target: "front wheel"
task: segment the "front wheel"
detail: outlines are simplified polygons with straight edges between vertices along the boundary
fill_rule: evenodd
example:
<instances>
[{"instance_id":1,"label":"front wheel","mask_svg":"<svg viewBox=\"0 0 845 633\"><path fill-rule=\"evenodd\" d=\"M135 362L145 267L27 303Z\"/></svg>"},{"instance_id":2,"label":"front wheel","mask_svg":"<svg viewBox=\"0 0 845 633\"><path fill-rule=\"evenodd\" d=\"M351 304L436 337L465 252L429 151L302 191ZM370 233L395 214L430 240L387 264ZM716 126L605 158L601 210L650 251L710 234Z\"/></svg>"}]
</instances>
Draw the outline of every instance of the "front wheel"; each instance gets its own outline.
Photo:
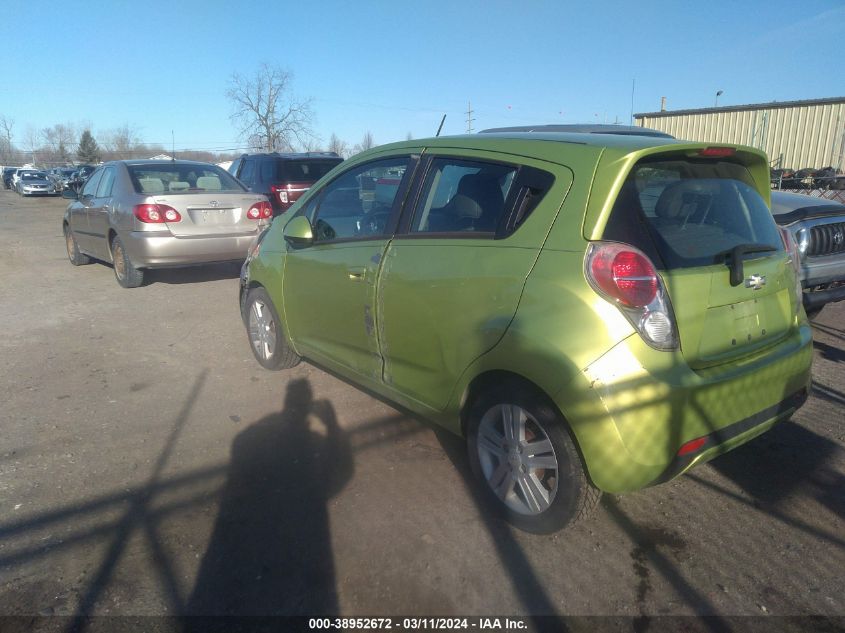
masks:
<instances>
[{"instance_id":1,"label":"front wheel","mask_svg":"<svg viewBox=\"0 0 845 633\"><path fill-rule=\"evenodd\" d=\"M135 267L132 263L119 237L115 236L112 241L112 255L114 271L116 279L121 286L125 288L134 288L142 285L144 277L144 271Z\"/></svg>"},{"instance_id":2,"label":"front wheel","mask_svg":"<svg viewBox=\"0 0 845 633\"><path fill-rule=\"evenodd\" d=\"M257 361L266 369L275 370L294 367L300 362L301 358L288 344L284 334L278 314L265 288L255 287L248 292L244 305L245 321L251 349Z\"/></svg>"},{"instance_id":3,"label":"front wheel","mask_svg":"<svg viewBox=\"0 0 845 633\"><path fill-rule=\"evenodd\" d=\"M589 515L598 504L601 494L589 481L577 449L565 426L565 422L555 408L541 395L520 386L505 390L500 387L481 394L470 409L467 431L469 459L474 474L482 481L483 491L510 523L526 531L536 533L550 533L561 529Z\"/></svg>"}]
</instances>

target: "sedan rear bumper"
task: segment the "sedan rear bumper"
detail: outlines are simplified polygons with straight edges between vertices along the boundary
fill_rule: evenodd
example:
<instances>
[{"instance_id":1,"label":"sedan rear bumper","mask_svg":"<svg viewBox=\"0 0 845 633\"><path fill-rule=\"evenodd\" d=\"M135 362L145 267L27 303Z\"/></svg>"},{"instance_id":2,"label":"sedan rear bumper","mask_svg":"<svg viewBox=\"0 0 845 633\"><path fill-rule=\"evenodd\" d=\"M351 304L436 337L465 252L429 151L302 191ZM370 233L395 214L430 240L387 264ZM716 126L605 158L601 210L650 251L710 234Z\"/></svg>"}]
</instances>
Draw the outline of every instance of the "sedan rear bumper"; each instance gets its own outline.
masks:
<instances>
[{"instance_id":1,"label":"sedan rear bumper","mask_svg":"<svg viewBox=\"0 0 845 633\"><path fill-rule=\"evenodd\" d=\"M175 237L168 231L157 232L145 231L134 231L122 236L127 253L135 266L141 268L156 268L194 265L195 264L245 260L248 250L258 232L234 235L191 237Z\"/></svg>"}]
</instances>

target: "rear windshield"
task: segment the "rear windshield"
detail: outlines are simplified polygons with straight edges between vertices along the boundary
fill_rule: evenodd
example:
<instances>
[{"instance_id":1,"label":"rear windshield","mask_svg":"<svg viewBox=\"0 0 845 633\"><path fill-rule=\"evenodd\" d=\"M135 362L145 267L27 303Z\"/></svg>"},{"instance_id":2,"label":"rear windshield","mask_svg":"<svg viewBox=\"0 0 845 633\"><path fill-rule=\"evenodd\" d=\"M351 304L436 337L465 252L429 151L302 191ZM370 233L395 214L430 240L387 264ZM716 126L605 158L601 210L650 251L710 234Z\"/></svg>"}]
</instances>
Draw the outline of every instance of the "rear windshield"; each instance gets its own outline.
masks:
<instances>
[{"instance_id":1,"label":"rear windshield","mask_svg":"<svg viewBox=\"0 0 845 633\"><path fill-rule=\"evenodd\" d=\"M754 187L752 178L744 166L725 161L714 161L683 158L671 160L649 160L638 163L630 173L616 202L604 238L635 244L651 255L656 251L665 268L670 269L703 266L723 262L727 252L741 244L767 244L780 252L784 248L777 227L765 202ZM650 244L641 244L646 239Z\"/></svg>"},{"instance_id":2,"label":"rear windshield","mask_svg":"<svg viewBox=\"0 0 845 633\"><path fill-rule=\"evenodd\" d=\"M175 193L190 193L215 191L240 192L246 190L229 173L214 165L202 165L165 161L160 165L156 164L128 165L129 174L136 192L144 194Z\"/></svg>"},{"instance_id":3,"label":"rear windshield","mask_svg":"<svg viewBox=\"0 0 845 633\"><path fill-rule=\"evenodd\" d=\"M276 161L276 179L281 181L294 182L315 182L321 178L342 161L338 160L284 161Z\"/></svg>"}]
</instances>

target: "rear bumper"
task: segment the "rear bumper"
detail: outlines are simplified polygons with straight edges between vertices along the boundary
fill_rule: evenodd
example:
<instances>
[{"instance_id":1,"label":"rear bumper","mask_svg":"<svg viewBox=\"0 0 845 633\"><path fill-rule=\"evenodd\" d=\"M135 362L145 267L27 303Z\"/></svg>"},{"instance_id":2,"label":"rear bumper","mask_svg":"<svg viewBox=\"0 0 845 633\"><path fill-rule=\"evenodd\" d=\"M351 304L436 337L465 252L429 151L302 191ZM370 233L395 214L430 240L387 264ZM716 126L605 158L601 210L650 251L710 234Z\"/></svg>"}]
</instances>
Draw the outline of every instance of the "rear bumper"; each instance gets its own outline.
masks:
<instances>
[{"instance_id":1,"label":"rear bumper","mask_svg":"<svg viewBox=\"0 0 845 633\"><path fill-rule=\"evenodd\" d=\"M159 232L149 232L137 231L121 235L127 252L134 265L140 268L149 268L191 265L195 264L245 260L248 250L258 232L237 235L192 237L175 237L169 231Z\"/></svg>"},{"instance_id":2,"label":"rear bumper","mask_svg":"<svg viewBox=\"0 0 845 633\"><path fill-rule=\"evenodd\" d=\"M570 422L594 484L606 492L619 493L638 489L670 479L697 465L746 442L792 414L806 399L811 380L812 342L810 326L804 323L786 340L753 356L716 368L694 371L685 364L681 353L659 352L650 348L636 335L627 338L584 371L584 381L579 388L574 385L555 400ZM688 442L703 439L690 453L678 455Z\"/></svg>"}]
</instances>

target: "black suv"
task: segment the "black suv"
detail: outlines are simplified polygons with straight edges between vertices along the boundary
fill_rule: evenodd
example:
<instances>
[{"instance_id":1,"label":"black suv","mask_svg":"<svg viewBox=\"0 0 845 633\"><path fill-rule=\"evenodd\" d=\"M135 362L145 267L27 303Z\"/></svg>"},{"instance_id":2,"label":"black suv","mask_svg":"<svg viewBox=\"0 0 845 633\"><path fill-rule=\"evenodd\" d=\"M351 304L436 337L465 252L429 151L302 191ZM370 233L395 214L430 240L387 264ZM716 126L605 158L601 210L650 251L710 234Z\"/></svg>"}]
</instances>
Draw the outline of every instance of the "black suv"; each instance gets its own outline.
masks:
<instances>
[{"instance_id":1,"label":"black suv","mask_svg":"<svg viewBox=\"0 0 845 633\"><path fill-rule=\"evenodd\" d=\"M284 213L294 202L318 180L343 160L336 152L281 153L275 152L263 154L245 154L235 160L229 168L229 172L237 178L251 191L266 195L272 204L274 216Z\"/></svg>"}]
</instances>

